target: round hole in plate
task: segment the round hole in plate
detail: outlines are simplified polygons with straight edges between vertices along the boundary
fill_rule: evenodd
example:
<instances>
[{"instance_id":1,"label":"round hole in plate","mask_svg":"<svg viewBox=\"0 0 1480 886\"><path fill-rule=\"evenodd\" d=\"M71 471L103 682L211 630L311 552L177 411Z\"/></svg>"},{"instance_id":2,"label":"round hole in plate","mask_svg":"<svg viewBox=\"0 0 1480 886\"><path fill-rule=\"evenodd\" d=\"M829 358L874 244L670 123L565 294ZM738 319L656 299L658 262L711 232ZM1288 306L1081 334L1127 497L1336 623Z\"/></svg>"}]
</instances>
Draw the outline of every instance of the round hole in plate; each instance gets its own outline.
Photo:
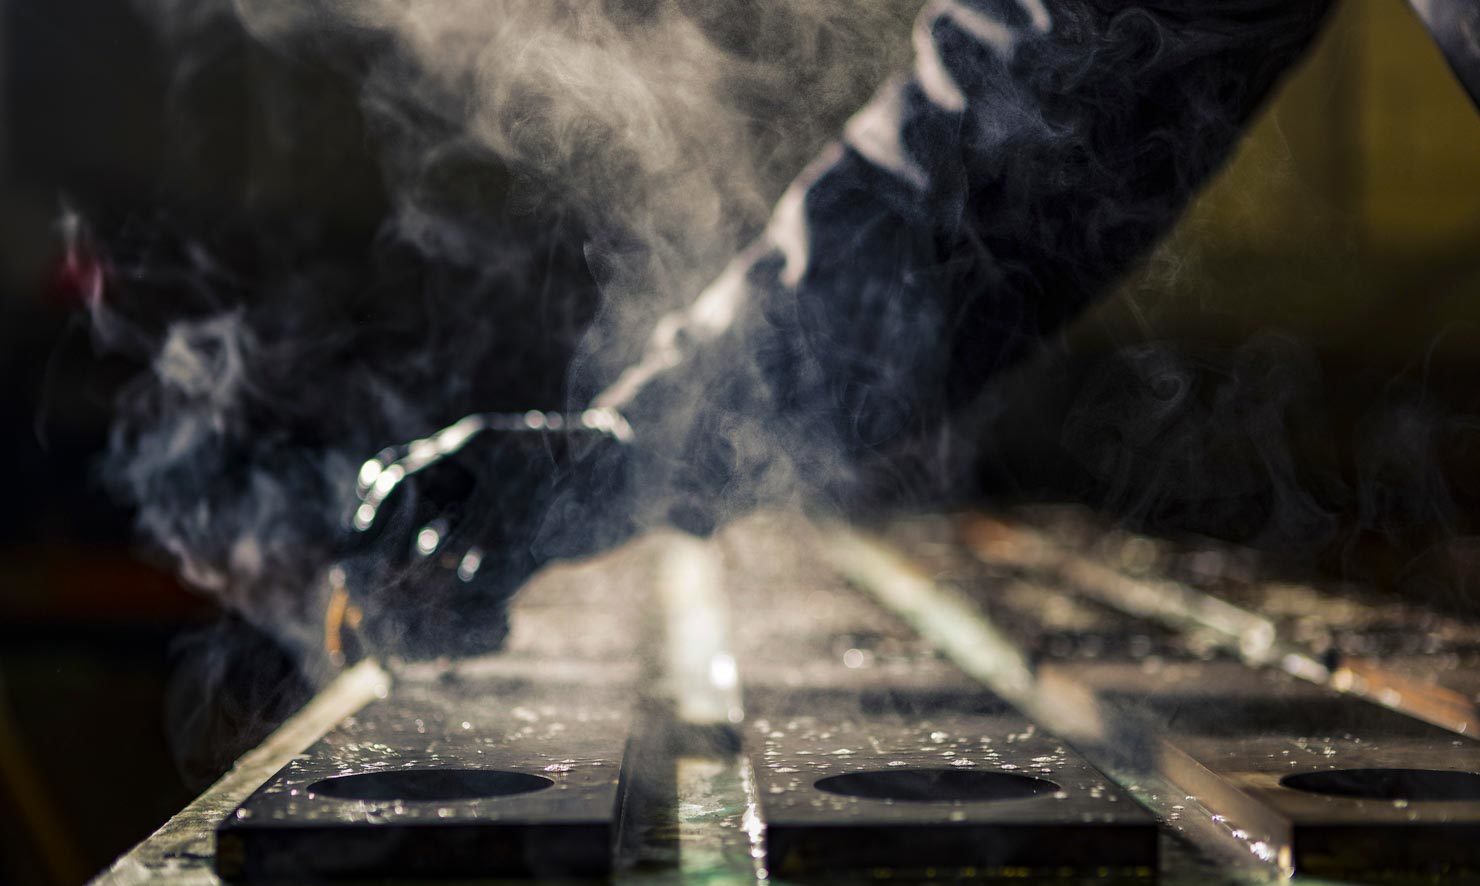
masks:
<instances>
[{"instance_id":1,"label":"round hole in plate","mask_svg":"<svg viewBox=\"0 0 1480 886\"><path fill-rule=\"evenodd\" d=\"M814 783L817 789L833 794L870 799L912 802L988 802L1024 799L1060 790L1059 785L1045 779L999 772L925 768L900 768L900 769L860 771L826 777Z\"/></svg>"},{"instance_id":2,"label":"round hole in plate","mask_svg":"<svg viewBox=\"0 0 1480 886\"><path fill-rule=\"evenodd\" d=\"M1396 768L1363 768L1330 770L1294 774L1283 777L1280 782L1283 786L1301 791L1339 797L1420 802L1427 801L1480 801L1480 774L1462 771Z\"/></svg>"},{"instance_id":3,"label":"round hole in plate","mask_svg":"<svg viewBox=\"0 0 1480 886\"><path fill-rule=\"evenodd\" d=\"M308 787L309 793L337 799L375 801L442 802L510 796L535 792L551 787L554 783L551 779L531 774L499 770L453 769L423 769L419 770L392 770L334 777L317 781Z\"/></svg>"}]
</instances>

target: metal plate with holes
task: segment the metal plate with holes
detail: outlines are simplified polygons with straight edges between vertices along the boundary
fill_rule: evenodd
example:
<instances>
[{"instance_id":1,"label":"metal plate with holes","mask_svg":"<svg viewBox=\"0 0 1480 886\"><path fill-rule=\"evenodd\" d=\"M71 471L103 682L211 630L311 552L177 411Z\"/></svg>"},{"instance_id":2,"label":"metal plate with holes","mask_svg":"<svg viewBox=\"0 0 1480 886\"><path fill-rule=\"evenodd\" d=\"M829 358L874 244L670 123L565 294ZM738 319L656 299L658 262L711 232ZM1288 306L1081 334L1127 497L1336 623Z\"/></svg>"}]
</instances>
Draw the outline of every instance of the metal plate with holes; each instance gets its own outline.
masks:
<instances>
[{"instance_id":1,"label":"metal plate with holes","mask_svg":"<svg viewBox=\"0 0 1480 886\"><path fill-rule=\"evenodd\" d=\"M1155 819L1088 762L961 671L904 622L845 581L826 559L810 553L828 542L803 527L751 523L744 535L727 535L730 587L747 717L743 743L754 781L768 870L781 877L867 872L901 878L1050 874L1054 876L1154 876L1158 850Z\"/></svg>"},{"instance_id":2,"label":"metal plate with holes","mask_svg":"<svg viewBox=\"0 0 1480 886\"><path fill-rule=\"evenodd\" d=\"M1057 667L1051 679L1078 683L1097 699L1103 720L1113 725L1123 746L1137 742L1171 780L1224 818L1232 832L1282 867L1304 874L1345 878L1415 874L1447 876L1480 874L1480 743L1362 700L1301 681L1278 672L1255 672L1239 664L1182 662L1149 669L1141 665L1080 664Z\"/></svg>"},{"instance_id":3,"label":"metal plate with holes","mask_svg":"<svg viewBox=\"0 0 1480 886\"><path fill-rule=\"evenodd\" d=\"M1323 663L1341 658L1302 647L1315 632L1346 637L1327 652L1373 638L1375 625L1387 629L1383 642L1413 645L1439 620L1445 630L1428 634L1429 640L1462 641L1473 628L1413 609L1364 607L1353 597L1332 599L1302 586L1269 586L1254 600L1252 569L1240 568L1245 586L1229 578L1218 596L1166 579L1167 544L1105 531L1078 538L1072 523L1044 533L1018 522L965 522L978 565L963 561L950 544L950 529L939 520L896 527L892 536L913 551L926 551L933 574L955 576L987 618L1000 625L1035 663L1034 695L1052 710L1076 712L1073 738L1114 757L1119 767L1166 778L1187 798L1167 815L1174 822L1187 805L1209 810L1216 829L1280 870L1345 878L1473 875L1480 871L1480 807L1471 791L1480 778L1480 746L1462 735L1472 718L1458 705L1435 704L1439 686L1387 679L1391 667L1385 659L1366 671L1332 670ZM1141 631L1149 613L1158 628L1136 643L1116 643L1116 636ZM1266 668L1231 659L1234 654L1266 663ZM1221 572L1200 561L1199 573ZM1108 641L1089 646L1098 633Z\"/></svg>"},{"instance_id":4,"label":"metal plate with holes","mask_svg":"<svg viewBox=\"0 0 1480 886\"><path fill-rule=\"evenodd\" d=\"M629 717L626 695L604 687L485 679L399 683L392 697L372 704L345 721L269 780L218 828L217 869L224 879L236 880L373 876L543 876L600 875L610 870Z\"/></svg>"},{"instance_id":5,"label":"metal plate with holes","mask_svg":"<svg viewBox=\"0 0 1480 886\"><path fill-rule=\"evenodd\" d=\"M1076 753L991 695L983 692L921 694L883 691L862 693L756 692L746 696L752 719L746 737L771 870L782 876L849 870L887 871L891 876L1022 874L1153 876L1157 857L1157 832L1153 817Z\"/></svg>"}]
</instances>

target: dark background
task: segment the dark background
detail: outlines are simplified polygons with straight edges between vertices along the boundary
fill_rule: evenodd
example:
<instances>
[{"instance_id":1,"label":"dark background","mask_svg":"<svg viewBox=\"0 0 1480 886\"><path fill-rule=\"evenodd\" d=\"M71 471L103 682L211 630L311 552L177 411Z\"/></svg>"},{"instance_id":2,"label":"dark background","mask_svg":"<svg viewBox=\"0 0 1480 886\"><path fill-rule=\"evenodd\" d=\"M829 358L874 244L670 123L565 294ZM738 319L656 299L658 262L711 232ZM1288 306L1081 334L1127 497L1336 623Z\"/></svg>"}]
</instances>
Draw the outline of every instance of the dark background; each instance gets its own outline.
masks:
<instances>
[{"instance_id":1,"label":"dark background","mask_svg":"<svg viewBox=\"0 0 1480 886\"><path fill-rule=\"evenodd\" d=\"M375 235L388 210L383 167L356 100L354 76L364 45L289 56L259 48L227 26L204 29L182 54L121 4L104 0L3 0L0 16L0 472L0 821L0 878L17 882L78 882L150 832L300 700L303 689L264 641L224 626L210 602L182 588L131 531L128 514L111 503L100 468L115 397L141 367L137 355L98 352L88 331L77 268L67 264L58 222L67 207L87 218L96 239L87 251L126 263L145 253L175 262L189 240L208 242L242 280L242 299L287 267L331 297L363 292L360 311L390 311L396 335L418 341L448 322L418 308L484 285L459 268L381 251ZM1314 54L1257 124L1235 161L1171 238L1117 294L1000 389L999 413L979 441L981 489L997 499L1078 499L1152 531L1205 533L1261 547L1284 564L1468 610L1475 524L1480 515L1480 298L1480 122L1426 36L1399 1L1346 3ZM507 347L425 371L479 379L438 404L449 419L467 410L558 404L570 355L595 308L595 290L582 260L583 229L557 210L509 206L511 172L476 156L446 172L460 211L490 234L539 244L537 262L506 267L497 320ZM194 304L168 286L133 286L130 298L157 292L163 317ZM229 641L237 663L201 672L198 650Z\"/></svg>"}]
</instances>

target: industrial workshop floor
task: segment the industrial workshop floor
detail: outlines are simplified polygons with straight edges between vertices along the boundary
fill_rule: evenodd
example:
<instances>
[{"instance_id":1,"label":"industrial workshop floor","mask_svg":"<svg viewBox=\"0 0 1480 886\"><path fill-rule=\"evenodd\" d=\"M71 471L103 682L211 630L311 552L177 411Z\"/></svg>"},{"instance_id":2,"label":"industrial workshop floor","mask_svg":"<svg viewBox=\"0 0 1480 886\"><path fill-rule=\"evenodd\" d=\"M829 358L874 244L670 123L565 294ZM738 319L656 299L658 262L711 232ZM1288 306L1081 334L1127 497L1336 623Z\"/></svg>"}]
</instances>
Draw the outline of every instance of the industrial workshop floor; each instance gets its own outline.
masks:
<instances>
[{"instance_id":1,"label":"industrial workshop floor","mask_svg":"<svg viewBox=\"0 0 1480 886\"><path fill-rule=\"evenodd\" d=\"M1451 881L1480 874L1480 744L1473 741L1480 627L1384 597L1267 577L1251 554L1206 543L1173 543L1109 530L1076 511L1032 508L1007 514L918 517L861 530L769 514L735 525L711 541L653 535L599 560L547 570L518 598L508 650L476 661L352 666L212 788L98 879L102 883L451 877L717 883L822 879L1254 882L1286 880Z\"/></svg>"}]
</instances>

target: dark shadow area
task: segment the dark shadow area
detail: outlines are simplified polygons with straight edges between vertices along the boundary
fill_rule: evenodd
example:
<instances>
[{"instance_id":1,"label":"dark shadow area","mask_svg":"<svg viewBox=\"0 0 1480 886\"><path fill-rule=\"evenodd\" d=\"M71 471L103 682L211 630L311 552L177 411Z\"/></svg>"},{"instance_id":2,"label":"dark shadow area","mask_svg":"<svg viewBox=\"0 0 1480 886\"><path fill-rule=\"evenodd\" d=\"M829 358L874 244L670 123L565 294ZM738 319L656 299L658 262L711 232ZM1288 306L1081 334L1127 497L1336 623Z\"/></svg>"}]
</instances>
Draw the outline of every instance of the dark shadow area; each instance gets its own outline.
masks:
<instances>
[{"instance_id":1,"label":"dark shadow area","mask_svg":"<svg viewBox=\"0 0 1480 886\"><path fill-rule=\"evenodd\" d=\"M1405 800L1413 802L1472 802L1480 798L1480 774L1458 771L1383 768L1334 770L1287 775L1279 781L1283 786L1296 790L1342 798L1389 800Z\"/></svg>"},{"instance_id":2,"label":"dark shadow area","mask_svg":"<svg viewBox=\"0 0 1480 886\"><path fill-rule=\"evenodd\" d=\"M819 779L814 786L823 792L866 799L920 803L995 802L1025 799L1056 791L1060 786L1045 779L1004 773L950 769L901 768L897 769L847 773Z\"/></svg>"},{"instance_id":3,"label":"dark shadow area","mask_svg":"<svg viewBox=\"0 0 1480 886\"><path fill-rule=\"evenodd\" d=\"M552 787L555 783L546 777L523 773L499 770L443 769L427 769L373 772L321 780L308 786L307 794L345 800L378 801L435 802L482 799L531 793Z\"/></svg>"}]
</instances>

